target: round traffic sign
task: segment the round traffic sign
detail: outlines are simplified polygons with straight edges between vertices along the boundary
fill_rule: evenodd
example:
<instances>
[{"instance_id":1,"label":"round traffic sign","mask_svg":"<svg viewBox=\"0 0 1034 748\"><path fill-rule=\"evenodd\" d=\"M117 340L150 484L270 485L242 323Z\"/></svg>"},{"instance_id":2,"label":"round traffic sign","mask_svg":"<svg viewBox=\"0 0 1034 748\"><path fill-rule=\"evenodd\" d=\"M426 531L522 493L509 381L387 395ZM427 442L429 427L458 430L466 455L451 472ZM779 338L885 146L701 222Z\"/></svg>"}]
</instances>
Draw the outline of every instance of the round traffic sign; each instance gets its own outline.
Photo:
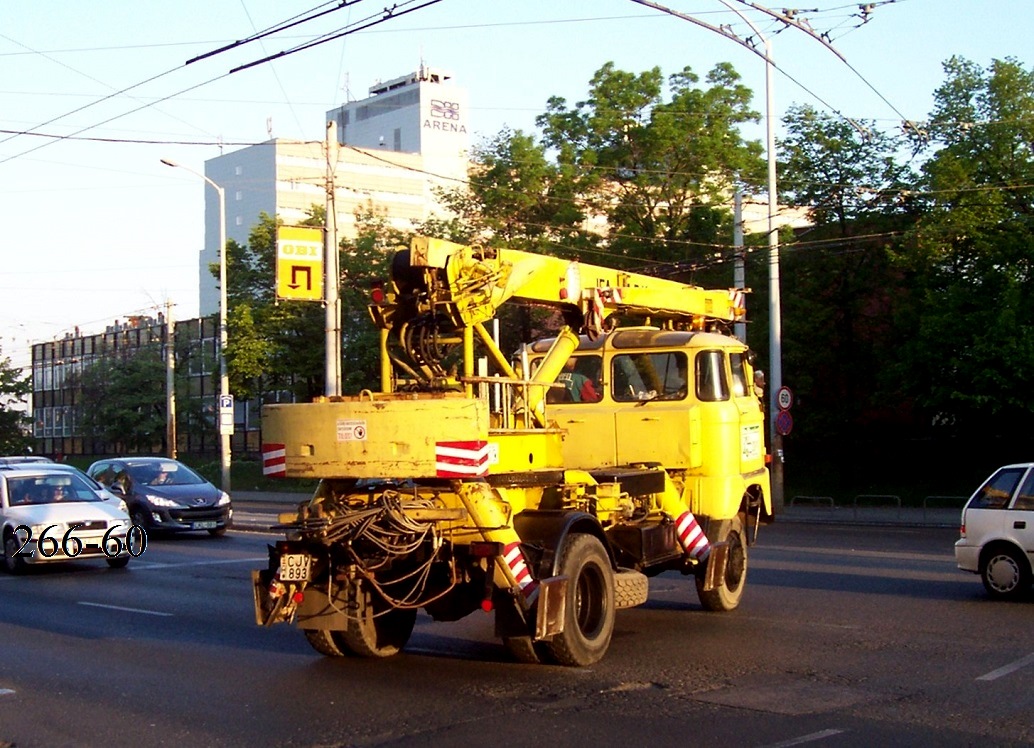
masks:
<instances>
[{"instance_id":1,"label":"round traffic sign","mask_svg":"<svg viewBox=\"0 0 1034 748\"><path fill-rule=\"evenodd\" d=\"M793 419L791 413L787 410L783 409L777 415L775 421L775 425L777 433L783 436L787 435L792 431L793 425Z\"/></svg>"},{"instance_id":2,"label":"round traffic sign","mask_svg":"<svg viewBox=\"0 0 1034 748\"><path fill-rule=\"evenodd\" d=\"M777 393L777 401L778 405L781 410L787 410L793 405L793 393L787 386L781 386Z\"/></svg>"}]
</instances>

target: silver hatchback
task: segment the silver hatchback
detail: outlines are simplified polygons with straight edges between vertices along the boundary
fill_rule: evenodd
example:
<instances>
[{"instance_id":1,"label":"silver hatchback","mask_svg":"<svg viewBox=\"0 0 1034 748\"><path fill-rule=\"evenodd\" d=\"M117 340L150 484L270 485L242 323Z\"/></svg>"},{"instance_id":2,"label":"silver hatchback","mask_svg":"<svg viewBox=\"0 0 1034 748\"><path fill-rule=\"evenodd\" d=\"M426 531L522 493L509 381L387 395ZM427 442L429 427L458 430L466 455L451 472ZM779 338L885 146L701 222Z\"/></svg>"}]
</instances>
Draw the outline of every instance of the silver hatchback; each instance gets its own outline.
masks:
<instances>
[{"instance_id":1,"label":"silver hatchback","mask_svg":"<svg viewBox=\"0 0 1034 748\"><path fill-rule=\"evenodd\" d=\"M962 510L959 540L954 544L958 569L979 574L990 597L998 599L1008 599L1018 597L1029 589L1034 578L1032 563L1034 556L1034 463L1018 463L1004 466L995 471L970 498Z\"/></svg>"}]
</instances>

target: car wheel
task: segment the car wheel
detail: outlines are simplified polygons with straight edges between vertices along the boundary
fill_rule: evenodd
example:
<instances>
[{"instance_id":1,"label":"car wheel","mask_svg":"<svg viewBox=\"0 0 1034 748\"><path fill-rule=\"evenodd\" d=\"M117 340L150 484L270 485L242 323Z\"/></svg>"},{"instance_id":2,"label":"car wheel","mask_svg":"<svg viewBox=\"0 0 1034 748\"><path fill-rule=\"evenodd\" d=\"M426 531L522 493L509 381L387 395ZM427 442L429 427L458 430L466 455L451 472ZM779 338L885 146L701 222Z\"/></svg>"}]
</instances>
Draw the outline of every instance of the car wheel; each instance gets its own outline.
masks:
<instances>
[{"instance_id":1,"label":"car wheel","mask_svg":"<svg viewBox=\"0 0 1034 748\"><path fill-rule=\"evenodd\" d=\"M980 564L980 575L986 591L992 598L1001 599L1015 598L1031 586L1031 572L1029 564L1016 549L1008 546L997 546L983 552Z\"/></svg>"},{"instance_id":2,"label":"car wheel","mask_svg":"<svg viewBox=\"0 0 1034 748\"><path fill-rule=\"evenodd\" d=\"M114 569L121 569L126 567L130 560L130 556L126 555L127 556L111 557L106 559L107 564Z\"/></svg>"},{"instance_id":3,"label":"car wheel","mask_svg":"<svg viewBox=\"0 0 1034 748\"><path fill-rule=\"evenodd\" d=\"M4 564L6 571L12 574L17 574L24 571L26 565L24 559L16 556L19 550L20 544L13 532L8 532L4 538Z\"/></svg>"}]
</instances>

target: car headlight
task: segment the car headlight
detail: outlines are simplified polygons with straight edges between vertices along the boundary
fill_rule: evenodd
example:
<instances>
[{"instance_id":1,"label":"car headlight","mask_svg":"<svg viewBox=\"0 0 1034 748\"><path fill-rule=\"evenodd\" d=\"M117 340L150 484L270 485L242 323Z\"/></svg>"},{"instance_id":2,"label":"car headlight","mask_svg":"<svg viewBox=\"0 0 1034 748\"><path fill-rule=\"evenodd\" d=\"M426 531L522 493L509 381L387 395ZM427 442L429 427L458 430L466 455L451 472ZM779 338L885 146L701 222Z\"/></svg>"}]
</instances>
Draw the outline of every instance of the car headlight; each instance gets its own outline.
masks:
<instances>
[{"instance_id":1,"label":"car headlight","mask_svg":"<svg viewBox=\"0 0 1034 748\"><path fill-rule=\"evenodd\" d=\"M35 543L48 528L52 528L48 536L60 538L65 531L65 525L58 523L50 523L48 524L35 524L28 526L31 533L31 538L27 536L24 530L24 525L20 526L14 531L19 541L23 543L30 539Z\"/></svg>"},{"instance_id":2,"label":"car headlight","mask_svg":"<svg viewBox=\"0 0 1034 748\"><path fill-rule=\"evenodd\" d=\"M170 508L181 508L182 506L179 502L163 497L150 494L146 494L145 497L148 502L157 507Z\"/></svg>"},{"instance_id":3,"label":"car headlight","mask_svg":"<svg viewBox=\"0 0 1034 748\"><path fill-rule=\"evenodd\" d=\"M222 492L216 506L228 506L231 502L230 496L225 492Z\"/></svg>"}]
</instances>

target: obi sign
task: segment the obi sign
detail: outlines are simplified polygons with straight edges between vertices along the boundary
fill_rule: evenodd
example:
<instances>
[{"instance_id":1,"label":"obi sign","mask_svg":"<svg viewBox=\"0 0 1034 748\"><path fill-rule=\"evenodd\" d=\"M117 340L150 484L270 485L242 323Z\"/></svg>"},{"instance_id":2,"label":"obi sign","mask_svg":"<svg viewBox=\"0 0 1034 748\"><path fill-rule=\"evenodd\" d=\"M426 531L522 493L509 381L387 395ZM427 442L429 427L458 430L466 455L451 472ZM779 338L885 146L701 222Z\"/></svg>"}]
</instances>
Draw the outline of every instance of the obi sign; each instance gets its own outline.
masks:
<instances>
[{"instance_id":1,"label":"obi sign","mask_svg":"<svg viewBox=\"0 0 1034 748\"><path fill-rule=\"evenodd\" d=\"M322 300L324 268L323 255L323 232L322 228L289 226L282 226L277 229L276 293L279 299L308 300Z\"/></svg>"}]
</instances>

